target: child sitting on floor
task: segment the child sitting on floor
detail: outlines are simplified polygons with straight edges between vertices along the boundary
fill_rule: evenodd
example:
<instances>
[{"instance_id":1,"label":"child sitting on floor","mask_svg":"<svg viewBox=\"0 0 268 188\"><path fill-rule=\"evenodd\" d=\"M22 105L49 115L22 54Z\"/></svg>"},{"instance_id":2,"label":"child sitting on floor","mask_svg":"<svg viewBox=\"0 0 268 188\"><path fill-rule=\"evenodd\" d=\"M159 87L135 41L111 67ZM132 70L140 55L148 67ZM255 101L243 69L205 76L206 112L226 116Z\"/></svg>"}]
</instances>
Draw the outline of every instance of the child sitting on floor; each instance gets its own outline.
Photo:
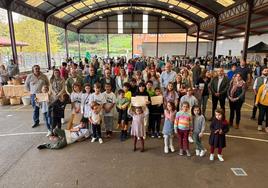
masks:
<instances>
[{"instance_id":1,"label":"child sitting on floor","mask_svg":"<svg viewBox=\"0 0 268 188\"><path fill-rule=\"evenodd\" d=\"M56 139L57 140L53 143L46 143L42 144L37 147L39 150L42 149L60 149L65 147L69 144L71 144L77 141L82 141L90 136L88 128L88 121L86 118L82 118L80 124L76 126L69 130L54 129L53 134L55 135Z\"/></svg>"}]
</instances>

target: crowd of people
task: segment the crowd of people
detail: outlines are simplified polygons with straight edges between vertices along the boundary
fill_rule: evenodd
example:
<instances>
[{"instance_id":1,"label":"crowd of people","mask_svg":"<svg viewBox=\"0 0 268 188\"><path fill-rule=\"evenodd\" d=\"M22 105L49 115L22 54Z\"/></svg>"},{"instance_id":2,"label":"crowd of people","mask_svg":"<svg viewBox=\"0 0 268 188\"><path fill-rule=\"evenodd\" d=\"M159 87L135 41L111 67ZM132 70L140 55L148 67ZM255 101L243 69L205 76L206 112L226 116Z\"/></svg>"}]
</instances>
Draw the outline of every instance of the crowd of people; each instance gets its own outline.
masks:
<instances>
[{"instance_id":1,"label":"crowd of people","mask_svg":"<svg viewBox=\"0 0 268 188\"><path fill-rule=\"evenodd\" d=\"M71 143L91 137L91 142L103 143L102 129L106 131L105 137L109 139L113 138L114 121L117 120L117 129L121 131L119 140L124 141L131 135L134 141L133 151L137 150L137 142L140 141L141 145L140 151L144 152L144 144L146 137L157 138L164 138L164 153L174 152L173 138L177 133L179 144L179 154L190 156L189 142L195 142L196 155L202 157L207 153L202 143L202 139L205 129L206 121L211 121L209 142L210 148L210 160L214 160L214 149L218 148L218 159L223 162L222 150L226 145L225 135L231 126L239 130L241 115L241 109L245 100L245 94L251 82L251 76L254 72L254 82L253 87L255 94L255 99L252 119L256 119L256 110L259 109L258 126L259 131L263 130L262 124L268 111L268 85L267 81L268 71L267 66L258 66L253 70L247 66L245 60L231 65L231 70L225 73L223 66L214 71L204 59L188 59L172 58L168 60L144 57L127 60L124 56L119 58L107 59L93 58L90 62L87 60L76 63L70 58L58 68L54 66L52 75L50 79L40 71L40 67L35 65L25 81L25 86L31 94L31 102L33 109L33 128L39 126L39 110L43 115L48 131L48 135L54 142L38 146L39 149L57 149L62 148ZM145 96L149 98L145 106L134 106L130 99L136 96ZM65 131L61 129L64 122L65 112L65 106L71 102L71 115ZM163 96L163 104L152 105L150 99L154 96ZM47 93L49 97L47 101L39 101L35 96L39 93ZM212 100L212 113L208 119L207 103L210 96ZM225 117L226 98L229 102L230 112L228 122ZM264 130L268 133L268 118L266 118L266 125ZM216 108L219 102L220 108Z\"/></svg>"}]
</instances>

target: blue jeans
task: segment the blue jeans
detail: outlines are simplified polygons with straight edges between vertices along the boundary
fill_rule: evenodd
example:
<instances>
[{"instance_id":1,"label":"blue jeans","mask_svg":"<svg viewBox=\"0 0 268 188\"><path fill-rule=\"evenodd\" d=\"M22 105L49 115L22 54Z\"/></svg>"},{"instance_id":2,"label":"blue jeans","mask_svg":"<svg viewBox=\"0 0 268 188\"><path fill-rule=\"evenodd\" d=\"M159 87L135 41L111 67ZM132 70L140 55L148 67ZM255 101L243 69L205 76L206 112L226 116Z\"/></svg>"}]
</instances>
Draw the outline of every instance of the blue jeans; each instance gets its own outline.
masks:
<instances>
[{"instance_id":1,"label":"blue jeans","mask_svg":"<svg viewBox=\"0 0 268 188\"><path fill-rule=\"evenodd\" d=\"M46 113L43 113L45 123L48 130L52 131L51 126L51 120L50 113L48 112L44 112Z\"/></svg>"},{"instance_id":2,"label":"blue jeans","mask_svg":"<svg viewBox=\"0 0 268 188\"><path fill-rule=\"evenodd\" d=\"M39 108L40 107L36 106L35 98L36 96L37 95L33 94L31 96L31 103L34 110L33 113L33 120L35 124L39 124Z\"/></svg>"}]
</instances>

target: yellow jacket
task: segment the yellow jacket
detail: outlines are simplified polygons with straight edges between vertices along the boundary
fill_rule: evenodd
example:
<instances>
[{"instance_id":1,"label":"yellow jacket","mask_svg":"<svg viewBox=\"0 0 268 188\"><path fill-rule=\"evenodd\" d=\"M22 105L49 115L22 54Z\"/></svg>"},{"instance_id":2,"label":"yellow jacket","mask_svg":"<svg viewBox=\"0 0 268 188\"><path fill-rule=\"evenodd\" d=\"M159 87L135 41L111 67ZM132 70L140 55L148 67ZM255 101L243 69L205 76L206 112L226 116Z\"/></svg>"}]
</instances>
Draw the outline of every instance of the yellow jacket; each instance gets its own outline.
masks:
<instances>
[{"instance_id":1,"label":"yellow jacket","mask_svg":"<svg viewBox=\"0 0 268 188\"><path fill-rule=\"evenodd\" d=\"M261 99L262 93L265 87L265 84L264 84L259 88L256 98L256 100L255 104L258 104L259 103L263 105L268 106L268 91L266 94L263 100Z\"/></svg>"}]
</instances>

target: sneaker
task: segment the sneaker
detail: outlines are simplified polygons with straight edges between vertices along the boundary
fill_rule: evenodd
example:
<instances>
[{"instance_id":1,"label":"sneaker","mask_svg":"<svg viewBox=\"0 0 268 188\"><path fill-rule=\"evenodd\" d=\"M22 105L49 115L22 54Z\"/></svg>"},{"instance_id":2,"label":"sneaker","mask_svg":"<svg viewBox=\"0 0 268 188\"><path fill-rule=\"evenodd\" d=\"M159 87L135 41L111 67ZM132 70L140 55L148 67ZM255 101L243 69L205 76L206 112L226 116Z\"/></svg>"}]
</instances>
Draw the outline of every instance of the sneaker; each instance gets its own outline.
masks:
<instances>
[{"instance_id":1,"label":"sneaker","mask_svg":"<svg viewBox=\"0 0 268 188\"><path fill-rule=\"evenodd\" d=\"M266 127L265 130L266 133L268 133L268 127Z\"/></svg>"},{"instance_id":2,"label":"sneaker","mask_svg":"<svg viewBox=\"0 0 268 188\"><path fill-rule=\"evenodd\" d=\"M39 150L47 148L46 147L46 145L44 144L42 144L37 147Z\"/></svg>"},{"instance_id":3,"label":"sneaker","mask_svg":"<svg viewBox=\"0 0 268 188\"><path fill-rule=\"evenodd\" d=\"M152 133L151 138L155 138L155 135L153 134Z\"/></svg>"},{"instance_id":4,"label":"sneaker","mask_svg":"<svg viewBox=\"0 0 268 188\"><path fill-rule=\"evenodd\" d=\"M64 124L65 123L65 119L63 118L61 118L61 123Z\"/></svg>"},{"instance_id":5,"label":"sneaker","mask_svg":"<svg viewBox=\"0 0 268 188\"><path fill-rule=\"evenodd\" d=\"M205 156L205 155L207 151L206 149L202 150L201 149L200 156L201 157Z\"/></svg>"},{"instance_id":6,"label":"sneaker","mask_svg":"<svg viewBox=\"0 0 268 188\"><path fill-rule=\"evenodd\" d=\"M96 141L98 139L93 137L92 137L91 141L92 143Z\"/></svg>"},{"instance_id":7,"label":"sneaker","mask_svg":"<svg viewBox=\"0 0 268 188\"><path fill-rule=\"evenodd\" d=\"M182 156L183 156L183 150L181 148L179 151L179 155Z\"/></svg>"},{"instance_id":8,"label":"sneaker","mask_svg":"<svg viewBox=\"0 0 268 188\"><path fill-rule=\"evenodd\" d=\"M164 149L164 153L168 153L169 151L167 146L165 146Z\"/></svg>"},{"instance_id":9,"label":"sneaker","mask_svg":"<svg viewBox=\"0 0 268 188\"><path fill-rule=\"evenodd\" d=\"M219 153L217 156L219 160L219 161L223 162L224 160L222 156L223 155L219 155Z\"/></svg>"},{"instance_id":10,"label":"sneaker","mask_svg":"<svg viewBox=\"0 0 268 188\"><path fill-rule=\"evenodd\" d=\"M194 143L194 141L192 137L193 136L188 136L188 139L189 143Z\"/></svg>"},{"instance_id":11,"label":"sneaker","mask_svg":"<svg viewBox=\"0 0 268 188\"><path fill-rule=\"evenodd\" d=\"M40 123L34 123L32 126L32 128L34 128L40 125L38 124Z\"/></svg>"},{"instance_id":12,"label":"sneaker","mask_svg":"<svg viewBox=\"0 0 268 188\"><path fill-rule=\"evenodd\" d=\"M103 142L102 138L98 138L100 139L98 140L101 145Z\"/></svg>"},{"instance_id":13,"label":"sneaker","mask_svg":"<svg viewBox=\"0 0 268 188\"><path fill-rule=\"evenodd\" d=\"M144 141L146 138L146 136L143 136Z\"/></svg>"},{"instance_id":14,"label":"sneaker","mask_svg":"<svg viewBox=\"0 0 268 188\"><path fill-rule=\"evenodd\" d=\"M210 154L210 158L209 156L210 161L213 161L214 159L214 154Z\"/></svg>"},{"instance_id":15,"label":"sneaker","mask_svg":"<svg viewBox=\"0 0 268 188\"><path fill-rule=\"evenodd\" d=\"M160 140L162 138L161 135L162 134L157 133L157 136Z\"/></svg>"},{"instance_id":16,"label":"sneaker","mask_svg":"<svg viewBox=\"0 0 268 188\"><path fill-rule=\"evenodd\" d=\"M186 153L187 157L191 157L190 151L188 150L186 150Z\"/></svg>"},{"instance_id":17,"label":"sneaker","mask_svg":"<svg viewBox=\"0 0 268 188\"><path fill-rule=\"evenodd\" d=\"M262 131L262 126L260 125L259 124L257 130L260 131Z\"/></svg>"},{"instance_id":18,"label":"sneaker","mask_svg":"<svg viewBox=\"0 0 268 188\"><path fill-rule=\"evenodd\" d=\"M170 149L172 153L175 152L174 146L172 145L170 145Z\"/></svg>"},{"instance_id":19,"label":"sneaker","mask_svg":"<svg viewBox=\"0 0 268 188\"><path fill-rule=\"evenodd\" d=\"M196 156L200 156L200 150L195 150L196 152Z\"/></svg>"},{"instance_id":20,"label":"sneaker","mask_svg":"<svg viewBox=\"0 0 268 188\"><path fill-rule=\"evenodd\" d=\"M52 134L53 133L49 130L46 136L47 137L51 136Z\"/></svg>"}]
</instances>

